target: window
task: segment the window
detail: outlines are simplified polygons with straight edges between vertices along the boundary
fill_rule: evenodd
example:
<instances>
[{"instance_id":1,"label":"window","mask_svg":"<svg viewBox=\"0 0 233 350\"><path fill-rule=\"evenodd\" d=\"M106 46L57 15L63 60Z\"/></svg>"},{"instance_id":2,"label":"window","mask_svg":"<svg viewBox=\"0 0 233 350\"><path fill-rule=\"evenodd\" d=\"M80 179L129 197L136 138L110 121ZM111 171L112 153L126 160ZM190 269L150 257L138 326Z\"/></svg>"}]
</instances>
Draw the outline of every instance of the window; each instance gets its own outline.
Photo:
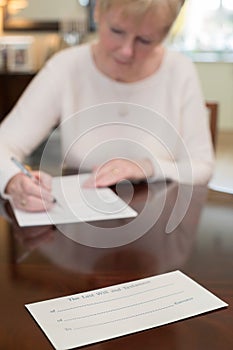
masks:
<instances>
[{"instance_id":1,"label":"window","mask_svg":"<svg viewBox=\"0 0 233 350\"><path fill-rule=\"evenodd\" d=\"M187 0L171 31L171 34L169 40L170 45L181 50L188 51L216 51L233 52L233 0Z\"/></svg>"}]
</instances>

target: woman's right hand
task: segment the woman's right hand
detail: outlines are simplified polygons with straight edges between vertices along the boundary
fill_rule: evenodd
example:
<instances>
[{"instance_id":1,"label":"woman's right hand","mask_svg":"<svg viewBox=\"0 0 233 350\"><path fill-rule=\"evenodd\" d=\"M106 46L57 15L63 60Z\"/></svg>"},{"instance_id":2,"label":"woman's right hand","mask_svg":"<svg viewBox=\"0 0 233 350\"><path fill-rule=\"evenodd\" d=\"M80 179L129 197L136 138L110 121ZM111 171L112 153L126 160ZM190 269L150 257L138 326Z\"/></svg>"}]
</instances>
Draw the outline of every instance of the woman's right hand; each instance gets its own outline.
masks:
<instances>
[{"instance_id":1,"label":"woman's right hand","mask_svg":"<svg viewBox=\"0 0 233 350\"><path fill-rule=\"evenodd\" d=\"M51 176L43 172L39 171L30 171L35 179L35 181L21 173L19 173L12 177L8 183L5 190L6 194L10 195L13 202L16 208L26 211L31 212L39 212L49 210L53 207L54 201L51 189L52 180Z\"/></svg>"}]
</instances>

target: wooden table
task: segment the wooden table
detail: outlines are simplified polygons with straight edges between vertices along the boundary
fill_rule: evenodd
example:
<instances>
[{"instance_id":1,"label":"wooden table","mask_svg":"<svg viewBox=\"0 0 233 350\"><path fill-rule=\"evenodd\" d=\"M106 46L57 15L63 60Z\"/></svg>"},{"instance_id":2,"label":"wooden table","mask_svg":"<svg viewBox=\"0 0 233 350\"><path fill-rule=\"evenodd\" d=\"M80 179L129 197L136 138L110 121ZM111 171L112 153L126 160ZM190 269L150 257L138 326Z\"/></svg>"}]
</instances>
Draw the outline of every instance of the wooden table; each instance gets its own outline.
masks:
<instances>
[{"instance_id":1,"label":"wooden table","mask_svg":"<svg viewBox=\"0 0 233 350\"><path fill-rule=\"evenodd\" d=\"M166 227L178 195L178 185L171 183L165 186L165 184L138 185L134 186L132 199L132 187L123 184L118 190L120 195L138 211L138 220L134 226L131 219L126 219L68 225L22 228L18 227L8 205L1 201L2 215L0 219L0 276L1 280L0 297L1 306L0 321L0 349L7 350L19 349L26 350L49 350L53 347L23 305L28 303L67 295L159 274L178 269L185 273L229 304L228 308L223 309L160 327L85 347L85 349L99 349L108 350L113 349L204 350L233 350L233 197L225 195L209 195L205 187L195 187L188 208L185 214L186 201L190 193L190 187L183 187L179 201L171 226L174 230L168 235ZM126 238L119 240L118 245L115 240L110 240L103 249L104 241L98 240L99 233L113 234L115 227L120 227ZM67 237L72 232L72 239ZM175 227L182 217L180 224Z\"/></svg>"}]
</instances>

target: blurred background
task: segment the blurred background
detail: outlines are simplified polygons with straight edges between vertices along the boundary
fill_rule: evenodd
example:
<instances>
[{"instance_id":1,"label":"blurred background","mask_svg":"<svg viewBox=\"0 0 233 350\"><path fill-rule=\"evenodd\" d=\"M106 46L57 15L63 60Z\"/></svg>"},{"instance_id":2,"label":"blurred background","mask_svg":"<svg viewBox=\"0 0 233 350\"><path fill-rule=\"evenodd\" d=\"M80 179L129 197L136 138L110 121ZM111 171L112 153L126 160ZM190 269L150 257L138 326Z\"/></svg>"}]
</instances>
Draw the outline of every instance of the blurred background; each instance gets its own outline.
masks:
<instances>
[{"instance_id":1,"label":"blurred background","mask_svg":"<svg viewBox=\"0 0 233 350\"><path fill-rule=\"evenodd\" d=\"M93 14L94 0L0 0L0 121L8 114L12 107L28 84L37 72L54 53L66 47L77 45L93 39L96 35ZM185 4L171 31L165 43L169 48L182 52L193 60L199 73L205 99L209 103L213 103L217 106L216 139L216 150L217 166L211 185L216 188L233 192L233 0L186 0ZM55 138L54 142L59 142Z\"/></svg>"}]
</instances>

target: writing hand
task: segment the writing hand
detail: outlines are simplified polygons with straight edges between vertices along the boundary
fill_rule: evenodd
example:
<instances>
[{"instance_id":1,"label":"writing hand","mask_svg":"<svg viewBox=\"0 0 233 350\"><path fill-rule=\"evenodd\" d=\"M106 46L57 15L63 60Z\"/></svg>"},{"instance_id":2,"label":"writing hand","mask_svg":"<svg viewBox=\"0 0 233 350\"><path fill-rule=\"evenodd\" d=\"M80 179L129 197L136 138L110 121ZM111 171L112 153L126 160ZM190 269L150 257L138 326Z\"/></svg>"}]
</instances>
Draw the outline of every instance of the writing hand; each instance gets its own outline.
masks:
<instances>
[{"instance_id":1,"label":"writing hand","mask_svg":"<svg viewBox=\"0 0 233 350\"><path fill-rule=\"evenodd\" d=\"M137 161L133 161L125 159L113 159L102 165L96 168L90 178L84 183L84 187L105 187L113 185L121 181L126 180L142 180L153 175L153 168L151 163L148 159Z\"/></svg>"},{"instance_id":2,"label":"writing hand","mask_svg":"<svg viewBox=\"0 0 233 350\"><path fill-rule=\"evenodd\" d=\"M33 178L30 178L21 173L16 174L8 183L5 192L10 195L14 204L17 208L25 211L34 212L49 210L53 207L54 203L53 197L51 191L51 184L52 180L51 176L43 172L36 171L32 171L32 176L38 181L34 181Z\"/></svg>"}]
</instances>

